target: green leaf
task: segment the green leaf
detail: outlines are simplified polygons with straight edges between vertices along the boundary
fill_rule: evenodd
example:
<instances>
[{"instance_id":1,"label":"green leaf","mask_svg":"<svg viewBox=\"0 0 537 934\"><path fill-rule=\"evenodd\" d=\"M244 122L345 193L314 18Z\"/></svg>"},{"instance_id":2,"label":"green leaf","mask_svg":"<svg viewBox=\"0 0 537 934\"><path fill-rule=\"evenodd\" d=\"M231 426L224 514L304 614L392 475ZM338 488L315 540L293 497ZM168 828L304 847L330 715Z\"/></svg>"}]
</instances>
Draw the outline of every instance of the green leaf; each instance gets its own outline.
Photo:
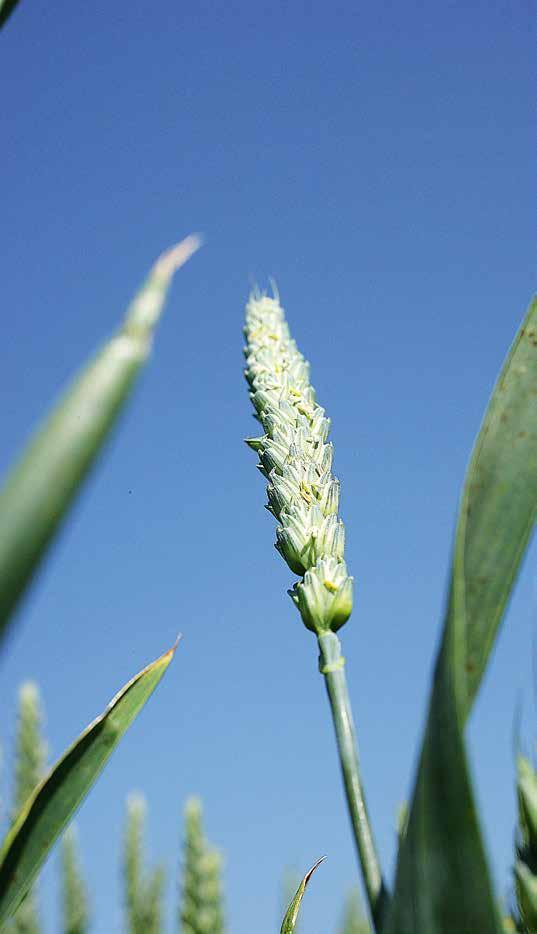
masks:
<instances>
[{"instance_id":1,"label":"green leaf","mask_svg":"<svg viewBox=\"0 0 537 934\"><path fill-rule=\"evenodd\" d=\"M464 605L458 623L461 646L465 646L465 661L454 668L462 718L467 716L476 697L500 623L537 516L537 298L532 303L517 335L496 385L471 458L464 491L456 543L457 553L456 562L461 568Z\"/></svg>"},{"instance_id":2,"label":"green leaf","mask_svg":"<svg viewBox=\"0 0 537 934\"><path fill-rule=\"evenodd\" d=\"M15 911L34 880L50 849L69 821L104 767L116 745L155 689L171 661L175 651L175 646L144 669L125 685L110 703L102 715L92 722L56 764L48 775L35 790L24 806L6 838L0 852L0 927Z\"/></svg>"},{"instance_id":3,"label":"green leaf","mask_svg":"<svg viewBox=\"0 0 537 934\"><path fill-rule=\"evenodd\" d=\"M400 845L394 896L384 934L415 934L416 930L436 934L479 932L483 934L500 934L502 929L491 885L474 802L464 745L463 729L481 682L496 634L537 515L537 435L535 413L537 386L537 301L532 303L495 386L469 465L460 508L453 555L450 591L441 646L436 664L428 716L413 795L407 831Z\"/></svg>"},{"instance_id":4,"label":"green leaf","mask_svg":"<svg viewBox=\"0 0 537 934\"><path fill-rule=\"evenodd\" d=\"M128 396L138 372L149 355L153 330L160 316L173 272L189 258L199 245L198 237L190 237L161 256L129 309L123 325L118 334L110 340L75 380L31 442L8 478L0 497L0 638L9 618L83 480L101 448Z\"/></svg>"},{"instance_id":5,"label":"green leaf","mask_svg":"<svg viewBox=\"0 0 537 934\"><path fill-rule=\"evenodd\" d=\"M326 857L321 857L305 875L300 884L293 899L290 904L282 923L280 934L291 934L295 929L296 924L301 903L307 886L313 874Z\"/></svg>"},{"instance_id":6,"label":"green leaf","mask_svg":"<svg viewBox=\"0 0 537 934\"><path fill-rule=\"evenodd\" d=\"M14 10L18 4L19 0L0 0L0 28L2 28L7 20Z\"/></svg>"}]
</instances>

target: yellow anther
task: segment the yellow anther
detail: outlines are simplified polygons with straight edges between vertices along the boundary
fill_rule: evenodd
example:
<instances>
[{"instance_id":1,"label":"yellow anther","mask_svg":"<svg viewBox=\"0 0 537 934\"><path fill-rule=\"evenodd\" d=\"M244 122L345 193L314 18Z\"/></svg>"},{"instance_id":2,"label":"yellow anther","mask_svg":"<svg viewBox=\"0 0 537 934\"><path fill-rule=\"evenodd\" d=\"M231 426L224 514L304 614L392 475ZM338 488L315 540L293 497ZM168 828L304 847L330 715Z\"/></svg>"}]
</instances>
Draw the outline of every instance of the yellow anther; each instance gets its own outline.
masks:
<instances>
[{"instance_id":1,"label":"yellow anther","mask_svg":"<svg viewBox=\"0 0 537 934\"><path fill-rule=\"evenodd\" d=\"M300 486L300 495L309 506L311 503L311 491L307 484L303 481L301 481Z\"/></svg>"},{"instance_id":2,"label":"yellow anther","mask_svg":"<svg viewBox=\"0 0 537 934\"><path fill-rule=\"evenodd\" d=\"M323 583L325 587L330 593L334 593L337 592L338 588L333 582L327 579L323 579Z\"/></svg>"}]
</instances>

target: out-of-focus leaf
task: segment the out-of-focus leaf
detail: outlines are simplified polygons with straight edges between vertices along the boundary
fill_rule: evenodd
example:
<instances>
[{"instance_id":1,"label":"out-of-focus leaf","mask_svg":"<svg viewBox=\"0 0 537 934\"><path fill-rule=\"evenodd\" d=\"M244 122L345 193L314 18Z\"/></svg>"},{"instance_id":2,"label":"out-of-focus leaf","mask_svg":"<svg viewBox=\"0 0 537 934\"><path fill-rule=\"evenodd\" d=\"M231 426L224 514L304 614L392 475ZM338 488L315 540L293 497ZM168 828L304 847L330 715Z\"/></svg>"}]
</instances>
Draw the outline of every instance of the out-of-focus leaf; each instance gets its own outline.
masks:
<instances>
[{"instance_id":1,"label":"out-of-focus leaf","mask_svg":"<svg viewBox=\"0 0 537 934\"><path fill-rule=\"evenodd\" d=\"M365 917L362 907L362 903L357 890L350 892L346 900L341 926L338 930L338 934L372 934L372 929Z\"/></svg>"},{"instance_id":2,"label":"out-of-focus leaf","mask_svg":"<svg viewBox=\"0 0 537 934\"><path fill-rule=\"evenodd\" d=\"M300 884L293 899L290 904L282 923L280 934L293 934L296 925L301 903L307 886L314 872L326 857L321 857L305 875Z\"/></svg>"},{"instance_id":3,"label":"out-of-focus leaf","mask_svg":"<svg viewBox=\"0 0 537 934\"><path fill-rule=\"evenodd\" d=\"M123 687L110 703L102 715L92 722L67 751L33 793L24 806L8 834L0 852L0 927L15 911L34 880L50 849L69 821L104 767L113 750L131 723L147 701L159 682L171 661L176 646L145 668Z\"/></svg>"},{"instance_id":4,"label":"out-of-focus leaf","mask_svg":"<svg viewBox=\"0 0 537 934\"><path fill-rule=\"evenodd\" d=\"M516 920L516 928L526 934L535 934L537 930L537 771L530 760L519 754L517 758L517 780L518 824L516 836L516 857L514 867L514 873L517 915Z\"/></svg>"},{"instance_id":5,"label":"out-of-focus leaf","mask_svg":"<svg viewBox=\"0 0 537 934\"><path fill-rule=\"evenodd\" d=\"M0 28L2 28L9 17L12 13L19 2L19 0L0 0Z\"/></svg>"},{"instance_id":6,"label":"out-of-focus leaf","mask_svg":"<svg viewBox=\"0 0 537 934\"><path fill-rule=\"evenodd\" d=\"M500 622L537 515L537 301L532 302L495 387L469 465L460 508L454 548L450 591L442 641L435 670L428 717L406 833L400 847L394 896L384 934L416 934L417 930L433 934L500 934L502 928L493 895L471 787L462 732L480 684Z\"/></svg>"},{"instance_id":7,"label":"out-of-focus leaf","mask_svg":"<svg viewBox=\"0 0 537 934\"><path fill-rule=\"evenodd\" d=\"M198 237L190 237L162 255L155 264L147 280L131 305L119 333L110 340L75 380L41 428L30 442L21 459L9 476L0 496L0 638L10 616L85 476L100 450L129 394L136 376L150 352L153 330L160 316L173 272L189 258L199 245Z\"/></svg>"},{"instance_id":8,"label":"out-of-focus leaf","mask_svg":"<svg viewBox=\"0 0 537 934\"><path fill-rule=\"evenodd\" d=\"M530 761L520 754L517 759L517 792L521 845L531 848L533 859L537 862L537 772Z\"/></svg>"}]
</instances>

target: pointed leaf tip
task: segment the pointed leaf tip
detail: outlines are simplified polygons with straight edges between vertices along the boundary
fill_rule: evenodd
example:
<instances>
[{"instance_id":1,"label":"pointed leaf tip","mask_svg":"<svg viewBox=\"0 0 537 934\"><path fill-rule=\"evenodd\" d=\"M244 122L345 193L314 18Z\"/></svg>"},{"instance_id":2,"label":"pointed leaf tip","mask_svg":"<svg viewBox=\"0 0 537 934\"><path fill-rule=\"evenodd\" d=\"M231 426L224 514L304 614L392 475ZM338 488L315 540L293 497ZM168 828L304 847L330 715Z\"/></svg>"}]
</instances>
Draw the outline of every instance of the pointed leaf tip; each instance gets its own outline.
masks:
<instances>
[{"instance_id":1,"label":"pointed leaf tip","mask_svg":"<svg viewBox=\"0 0 537 934\"><path fill-rule=\"evenodd\" d=\"M183 637L182 633L178 633L174 643L166 653L163 654L166 656L170 656L170 661L174 656L176 651L179 644Z\"/></svg>"},{"instance_id":2,"label":"pointed leaf tip","mask_svg":"<svg viewBox=\"0 0 537 934\"><path fill-rule=\"evenodd\" d=\"M322 855L305 875L302 880L293 899L290 904L282 923L280 934L293 934L296 926L300 906L307 886L313 874L320 865L327 857Z\"/></svg>"},{"instance_id":3,"label":"pointed leaf tip","mask_svg":"<svg viewBox=\"0 0 537 934\"><path fill-rule=\"evenodd\" d=\"M326 855L321 856L306 874L304 877L303 882L304 887L306 887L310 880L313 874L321 864L323 862L327 859Z\"/></svg>"},{"instance_id":4,"label":"pointed leaf tip","mask_svg":"<svg viewBox=\"0 0 537 934\"><path fill-rule=\"evenodd\" d=\"M506 359L494 389L467 470L456 533L450 589L440 653L435 668L428 714L406 831L400 844L394 894L382 934L413 934L417 931L438 934L454 931L478 931L482 934L500 934L501 928L468 767L463 730L477 693L526 547L535 524L537 512L537 435L535 431L535 336L537 332L537 302L530 307Z\"/></svg>"},{"instance_id":5,"label":"pointed leaf tip","mask_svg":"<svg viewBox=\"0 0 537 934\"><path fill-rule=\"evenodd\" d=\"M4 923L15 911L33 882L54 842L64 829L96 780L121 738L154 691L170 663L178 643L137 674L119 691L101 714L76 739L26 801L0 848L0 929L4 931Z\"/></svg>"},{"instance_id":6,"label":"pointed leaf tip","mask_svg":"<svg viewBox=\"0 0 537 934\"><path fill-rule=\"evenodd\" d=\"M157 275L169 278L199 249L203 242L203 239L200 234L195 233L188 236L178 243L163 252L157 260L155 264L154 271Z\"/></svg>"},{"instance_id":7,"label":"pointed leaf tip","mask_svg":"<svg viewBox=\"0 0 537 934\"><path fill-rule=\"evenodd\" d=\"M73 382L30 441L20 460L15 464L0 493L0 634L7 630L8 622L84 480L95 461L134 385L138 372L149 356L154 331L162 312L171 276L199 247L202 239L194 233L164 253L157 261L129 307L120 329L89 362Z\"/></svg>"}]
</instances>

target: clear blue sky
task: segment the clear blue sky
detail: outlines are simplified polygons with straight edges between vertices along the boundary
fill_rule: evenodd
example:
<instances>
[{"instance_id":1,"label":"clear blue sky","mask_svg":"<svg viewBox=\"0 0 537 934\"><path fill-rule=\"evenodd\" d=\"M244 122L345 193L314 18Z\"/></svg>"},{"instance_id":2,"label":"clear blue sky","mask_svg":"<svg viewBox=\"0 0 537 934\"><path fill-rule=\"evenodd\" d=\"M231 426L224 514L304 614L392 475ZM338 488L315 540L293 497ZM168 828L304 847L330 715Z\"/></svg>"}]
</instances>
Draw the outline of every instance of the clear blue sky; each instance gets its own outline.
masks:
<instances>
[{"instance_id":1,"label":"clear blue sky","mask_svg":"<svg viewBox=\"0 0 537 934\"><path fill-rule=\"evenodd\" d=\"M121 928L118 863L124 797L135 788L149 798L149 851L166 859L171 904L183 801L193 791L204 798L209 836L225 850L229 921L233 934L270 934L279 928L279 881L286 864L304 870L323 852L329 857L309 889L303 917L306 934L330 934L356 870L315 644L285 593L293 578L273 548L274 530L254 456L241 442L253 426L242 373L242 315L250 281L276 277L295 337L310 361L319 399L331 416L349 565L358 585L355 612L342 634L372 815L383 859L391 871L396 809L408 793L440 624L450 542L462 474L491 386L530 297L535 281L535 211L534 18L530 2L386 3L177 2L128 0L96 4L24 0L0 37L2 171L0 181L3 328L0 465L2 471L71 374L117 324L132 293L159 251L194 229L206 234L206 246L177 277L149 366L123 420L20 614L2 669L2 728L9 751L18 684L35 677L44 693L52 753L57 756L130 675L184 634L174 665L80 812L78 823L95 916L94 934L116 934ZM530 554L470 727L471 756L498 890L508 887L514 815L512 733L516 704L523 701L526 745L537 728L531 680L536 611L535 550ZM56 930L55 868L46 870L49 931Z\"/></svg>"}]
</instances>

